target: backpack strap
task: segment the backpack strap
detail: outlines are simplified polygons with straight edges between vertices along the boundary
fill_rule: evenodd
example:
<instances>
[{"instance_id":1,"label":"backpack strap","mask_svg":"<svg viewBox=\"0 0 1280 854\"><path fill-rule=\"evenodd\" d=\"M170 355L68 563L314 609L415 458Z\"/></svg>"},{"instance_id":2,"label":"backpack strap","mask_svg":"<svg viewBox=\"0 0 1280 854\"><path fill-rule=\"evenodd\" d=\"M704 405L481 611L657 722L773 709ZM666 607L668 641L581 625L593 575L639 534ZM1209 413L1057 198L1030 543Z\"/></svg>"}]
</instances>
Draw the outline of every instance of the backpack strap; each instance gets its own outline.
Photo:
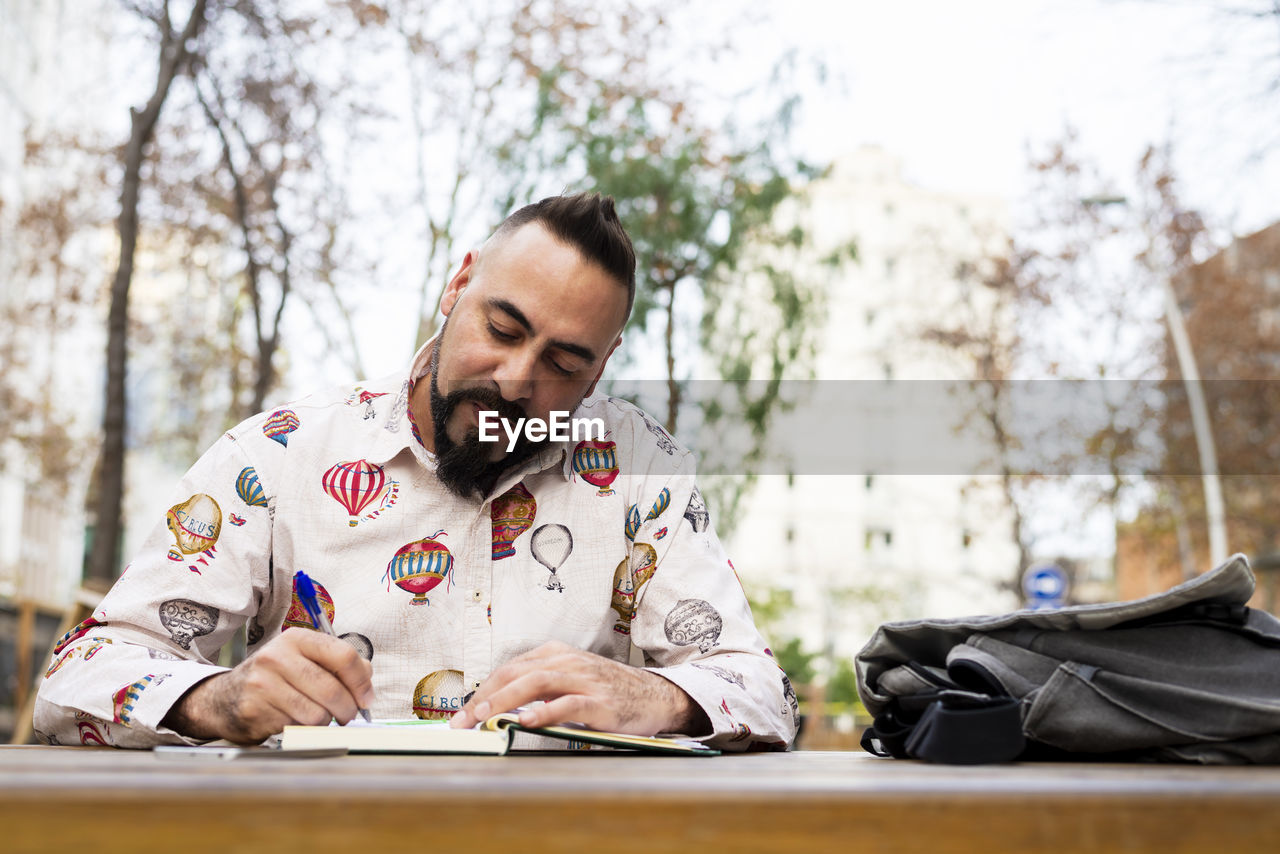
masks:
<instances>
[{"instance_id":1,"label":"backpack strap","mask_svg":"<svg viewBox=\"0 0 1280 854\"><path fill-rule=\"evenodd\" d=\"M1019 701L1011 697L989 695L957 690L940 690L932 692L895 698L890 705L863 734L861 744L864 750L879 756L916 759L947 764L976 764L1011 761L1019 756L1025 748Z\"/></svg>"}]
</instances>

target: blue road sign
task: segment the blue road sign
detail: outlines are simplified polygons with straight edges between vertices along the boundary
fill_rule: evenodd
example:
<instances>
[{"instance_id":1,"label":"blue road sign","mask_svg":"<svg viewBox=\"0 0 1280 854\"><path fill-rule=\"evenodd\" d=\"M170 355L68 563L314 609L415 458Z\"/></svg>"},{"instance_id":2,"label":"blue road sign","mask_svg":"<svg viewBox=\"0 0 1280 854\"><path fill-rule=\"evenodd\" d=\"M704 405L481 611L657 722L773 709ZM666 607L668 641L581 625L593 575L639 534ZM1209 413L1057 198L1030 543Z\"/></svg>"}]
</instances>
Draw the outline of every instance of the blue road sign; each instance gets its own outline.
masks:
<instances>
[{"instance_id":1,"label":"blue road sign","mask_svg":"<svg viewBox=\"0 0 1280 854\"><path fill-rule=\"evenodd\" d=\"M1022 586L1026 601L1026 607L1040 609L1063 607L1068 587L1068 577L1065 569L1053 564L1045 564L1028 568L1024 573L1022 579Z\"/></svg>"}]
</instances>

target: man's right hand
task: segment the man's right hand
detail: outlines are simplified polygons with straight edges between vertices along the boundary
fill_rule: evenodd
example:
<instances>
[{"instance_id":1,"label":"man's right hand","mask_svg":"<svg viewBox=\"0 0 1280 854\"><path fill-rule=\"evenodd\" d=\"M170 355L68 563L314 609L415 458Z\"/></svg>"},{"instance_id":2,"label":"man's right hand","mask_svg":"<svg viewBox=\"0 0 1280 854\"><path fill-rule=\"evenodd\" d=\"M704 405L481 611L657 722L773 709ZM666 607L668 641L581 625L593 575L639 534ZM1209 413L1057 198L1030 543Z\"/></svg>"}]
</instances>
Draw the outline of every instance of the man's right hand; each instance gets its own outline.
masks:
<instances>
[{"instance_id":1,"label":"man's right hand","mask_svg":"<svg viewBox=\"0 0 1280 854\"><path fill-rule=\"evenodd\" d=\"M186 692L163 719L162 724L183 735L197 739L224 739L241 744L256 744L290 724L323 725L333 718L344 724L354 718L360 708L368 708L374 698L371 666L345 641L313 630L294 629L283 632L232 670L201 681Z\"/></svg>"}]
</instances>

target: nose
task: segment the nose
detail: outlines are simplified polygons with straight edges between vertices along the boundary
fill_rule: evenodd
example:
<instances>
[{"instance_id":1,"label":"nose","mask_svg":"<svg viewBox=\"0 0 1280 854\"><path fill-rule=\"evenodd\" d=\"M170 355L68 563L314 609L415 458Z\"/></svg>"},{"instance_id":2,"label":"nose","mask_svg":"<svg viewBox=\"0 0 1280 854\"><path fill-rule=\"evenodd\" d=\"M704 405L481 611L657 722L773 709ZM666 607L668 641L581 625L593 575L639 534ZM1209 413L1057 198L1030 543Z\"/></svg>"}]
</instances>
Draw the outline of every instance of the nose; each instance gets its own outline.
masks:
<instances>
[{"instance_id":1,"label":"nose","mask_svg":"<svg viewBox=\"0 0 1280 854\"><path fill-rule=\"evenodd\" d=\"M511 348L502 358L495 369L493 377L498 387L499 392L505 400L516 402L526 400L531 396L533 388L533 376L537 355L531 348Z\"/></svg>"}]
</instances>

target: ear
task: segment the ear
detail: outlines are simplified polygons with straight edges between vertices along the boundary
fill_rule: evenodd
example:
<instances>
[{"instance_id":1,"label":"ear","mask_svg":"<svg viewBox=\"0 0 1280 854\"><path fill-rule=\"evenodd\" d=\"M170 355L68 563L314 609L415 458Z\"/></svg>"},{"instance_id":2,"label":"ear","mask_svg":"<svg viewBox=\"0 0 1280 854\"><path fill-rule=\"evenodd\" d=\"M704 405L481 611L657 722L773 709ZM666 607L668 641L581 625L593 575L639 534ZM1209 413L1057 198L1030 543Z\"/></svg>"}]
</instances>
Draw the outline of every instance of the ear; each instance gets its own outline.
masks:
<instances>
[{"instance_id":1,"label":"ear","mask_svg":"<svg viewBox=\"0 0 1280 854\"><path fill-rule=\"evenodd\" d=\"M603 373L609 359L620 344L622 340L621 334L619 335L604 358L601 363L600 369L593 379L584 396L589 396L594 393L595 388Z\"/></svg>"},{"instance_id":2,"label":"ear","mask_svg":"<svg viewBox=\"0 0 1280 854\"><path fill-rule=\"evenodd\" d=\"M472 249L467 252L459 269L450 280L441 298L440 307L441 313L447 318L460 296L470 282L475 270L479 255L479 249Z\"/></svg>"}]
</instances>

